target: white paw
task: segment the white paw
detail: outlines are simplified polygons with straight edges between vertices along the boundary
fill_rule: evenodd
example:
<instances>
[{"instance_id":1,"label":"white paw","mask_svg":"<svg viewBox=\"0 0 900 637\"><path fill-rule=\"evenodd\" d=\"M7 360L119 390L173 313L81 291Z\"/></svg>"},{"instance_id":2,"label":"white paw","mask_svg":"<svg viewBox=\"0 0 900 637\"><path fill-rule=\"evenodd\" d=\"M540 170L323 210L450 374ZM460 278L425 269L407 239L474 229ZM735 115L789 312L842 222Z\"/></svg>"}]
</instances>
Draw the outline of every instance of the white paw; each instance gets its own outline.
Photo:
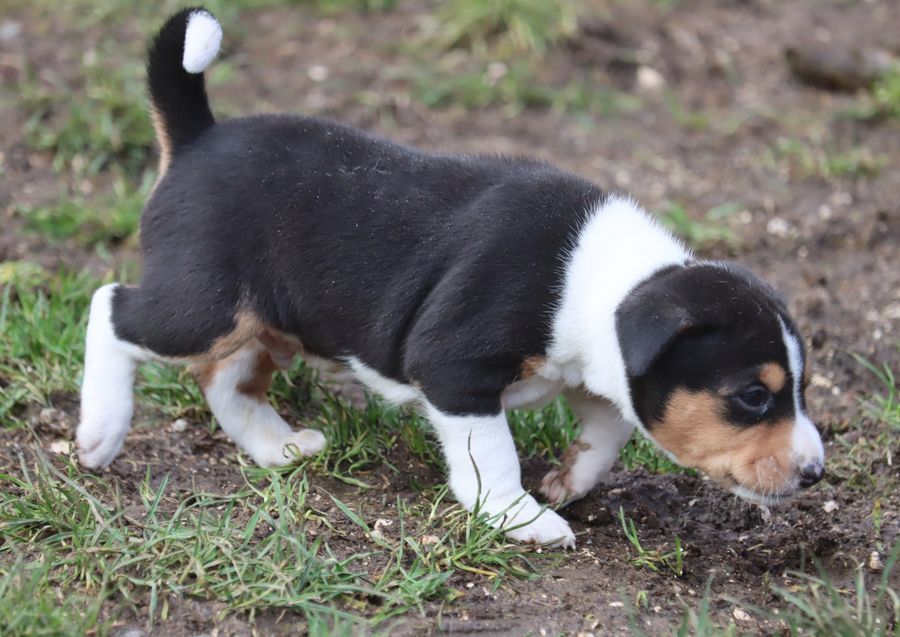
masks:
<instances>
[{"instance_id":1,"label":"white paw","mask_svg":"<svg viewBox=\"0 0 900 637\"><path fill-rule=\"evenodd\" d=\"M552 510L542 508L531 495L524 494L514 505L505 507L496 502L485 503L485 510L498 513L507 510L504 514L491 520L492 523L506 530L507 536L516 541L525 543L546 544L567 549L575 547L575 537L568 523L560 516Z\"/></svg>"},{"instance_id":2,"label":"white paw","mask_svg":"<svg viewBox=\"0 0 900 637\"><path fill-rule=\"evenodd\" d=\"M301 456L309 456L314 455L322 451L326 445L326 439L324 435L321 431L313 429L303 429L293 433L283 442L282 455L292 460L296 457Z\"/></svg>"},{"instance_id":3,"label":"white paw","mask_svg":"<svg viewBox=\"0 0 900 637\"><path fill-rule=\"evenodd\" d=\"M545 509L539 516L524 526L507 531L507 536L519 542L525 543L546 544L556 547L568 549L575 549L575 537L569 525L562 517L552 510ZM521 516L517 516L514 524L522 524Z\"/></svg>"},{"instance_id":4,"label":"white paw","mask_svg":"<svg viewBox=\"0 0 900 637\"><path fill-rule=\"evenodd\" d=\"M119 427L104 427L100 425L87 425L83 423L78 427L76 439L79 463L89 469L99 469L107 467L114 459L122 448L127 432L127 428L123 430Z\"/></svg>"},{"instance_id":5,"label":"white paw","mask_svg":"<svg viewBox=\"0 0 900 637\"><path fill-rule=\"evenodd\" d=\"M274 444L268 449L258 454L253 454L254 460L260 465L266 467L285 466L294 462L299 458L314 455L322 451L326 444L326 438L320 431L313 429L303 429L296 432L292 432Z\"/></svg>"}]
</instances>

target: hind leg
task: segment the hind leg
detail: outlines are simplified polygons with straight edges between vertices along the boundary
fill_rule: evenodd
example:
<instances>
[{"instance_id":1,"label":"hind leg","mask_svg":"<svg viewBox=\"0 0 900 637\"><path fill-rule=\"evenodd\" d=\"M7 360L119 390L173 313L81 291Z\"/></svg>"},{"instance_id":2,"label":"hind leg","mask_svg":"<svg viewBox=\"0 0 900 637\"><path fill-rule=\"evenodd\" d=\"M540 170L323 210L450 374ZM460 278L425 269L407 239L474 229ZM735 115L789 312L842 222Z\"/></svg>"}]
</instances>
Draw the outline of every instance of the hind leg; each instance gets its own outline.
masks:
<instances>
[{"instance_id":1,"label":"hind leg","mask_svg":"<svg viewBox=\"0 0 900 637\"><path fill-rule=\"evenodd\" d=\"M319 452L325 447L325 438L319 430L309 429L293 430L278 414L268 401L266 394L271 384L272 374L277 368L268 351L258 340L254 339L224 359L195 366L194 370L203 389L211 409L225 432L259 465L268 467L290 464L297 455L308 456Z\"/></svg>"},{"instance_id":2,"label":"hind leg","mask_svg":"<svg viewBox=\"0 0 900 637\"><path fill-rule=\"evenodd\" d=\"M137 366L152 357L149 352L120 338L114 329L113 312L113 297L118 284L110 284L97 289L92 298L85 345L85 364L81 394L81 420L77 430L76 438L80 462L88 468L101 468L110 464L120 450L130 427L133 408L133 386Z\"/></svg>"}]
</instances>

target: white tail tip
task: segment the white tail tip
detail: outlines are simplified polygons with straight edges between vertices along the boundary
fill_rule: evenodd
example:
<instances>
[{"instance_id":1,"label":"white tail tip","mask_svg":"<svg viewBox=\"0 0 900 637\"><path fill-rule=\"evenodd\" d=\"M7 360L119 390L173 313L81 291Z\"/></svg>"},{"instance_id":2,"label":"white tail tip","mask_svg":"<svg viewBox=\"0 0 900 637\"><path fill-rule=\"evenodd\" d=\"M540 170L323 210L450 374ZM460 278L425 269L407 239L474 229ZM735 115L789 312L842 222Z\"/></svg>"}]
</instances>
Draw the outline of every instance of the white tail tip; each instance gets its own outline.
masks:
<instances>
[{"instance_id":1,"label":"white tail tip","mask_svg":"<svg viewBox=\"0 0 900 637\"><path fill-rule=\"evenodd\" d=\"M209 65L218 53L222 37L222 29L217 20L210 14L204 11L195 11L189 17L186 29L182 64L186 71L193 74L202 73Z\"/></svg>"}]
</instances>

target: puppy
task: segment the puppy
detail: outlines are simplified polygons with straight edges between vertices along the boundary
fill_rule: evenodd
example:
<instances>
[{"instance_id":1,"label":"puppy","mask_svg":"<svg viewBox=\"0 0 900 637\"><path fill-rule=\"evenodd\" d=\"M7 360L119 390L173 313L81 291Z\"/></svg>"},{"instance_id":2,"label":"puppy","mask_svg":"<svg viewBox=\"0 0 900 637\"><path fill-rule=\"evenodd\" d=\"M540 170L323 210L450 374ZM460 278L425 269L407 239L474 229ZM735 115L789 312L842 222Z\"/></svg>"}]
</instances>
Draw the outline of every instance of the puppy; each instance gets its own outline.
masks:
<instances>
[{"instance_id":1,"label":"puppy","mask_svg":"<svg viewBox=\"0 0 900 637\"><path fill-rule=\"evenodd\" d=\"M400 146L331 121L287 115L264 115L216 123L209 108L202 73L218 52L222 28L204 9L187 9L169 18L149 49L148 75L151 109L161 151L159 179L144 212L141 229L145 263L140 286L105 285L94 294L88 325L78 444L80 461L88 468L103 468L116 458L130 425L136 365L151 359L191 364L221 428L258 464L271 467L322 451L327 441L316 429L292 430L265 398L273 370L288 366L295 355L325 359L351 369L364 384L394 403L416 403L429 418L447 460L450 489L466 508L482 507L514 540L575 546L570 525L523 490L515 447L505 417L506 409L538 407L562 393L581 422L581 432L559 468L545 476L541 490L552 505L583 497L611 467L636 426L676 462L699 470L743 498L771 504L819 481L824 473L823 445L805 409L806 357L795 323L774 291L738 265L699 261L630 200L537 160L438 155Z\"/></svg>"}]
</instances>

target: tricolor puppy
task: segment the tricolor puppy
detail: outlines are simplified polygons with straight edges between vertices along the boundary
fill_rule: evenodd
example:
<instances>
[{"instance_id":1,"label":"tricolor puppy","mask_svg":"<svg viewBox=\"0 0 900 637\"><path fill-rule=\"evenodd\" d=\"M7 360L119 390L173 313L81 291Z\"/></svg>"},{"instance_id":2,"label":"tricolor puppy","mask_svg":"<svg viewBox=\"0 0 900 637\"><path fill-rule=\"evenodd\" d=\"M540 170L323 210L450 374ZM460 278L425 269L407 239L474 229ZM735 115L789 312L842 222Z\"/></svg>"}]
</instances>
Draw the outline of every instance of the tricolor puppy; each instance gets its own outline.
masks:
<instances>
[{"instance_id":1,"label":"tricolor puppy","mask_svg":"<svg viewBox=\"0 0 900 637\"><path fill-rule=\"evenodd\" d=\"M391 401L418 403L430 421L446 455L452 492L469 509L478 501L516 540L575 545L568 523L522 490L519 464L504 410L536 407L563 393L581 422L581 433L560 467L545 477L541 491L553 505L584 496L610 468L637 426L677 462L700 470L741 497L771 504L819 481L823 474L823 446L804 404L806 358L796 326L775 291L738 266L697 260L629 198L605 192L593 184L537 160L439 155L400 146L334 122L290 115L264 115L216 123L208 105L202 73L217 53L222 29L203 8L176 13L164 26L149 50L148 79L154 120L161 149L160 178L145 208L141 230L145 261L143 279L137 288L111 284L95 292L89 318L78 444L81 463L92 468L107 466L119 451L131 423L134 370L142 361L157 359L191 364L220 425L260 466L279 465L322 450L327 442L318 430L292 430L265 398L273 371L299 354L349 366L362 382Z\"/></svg>"}]
</instances>

